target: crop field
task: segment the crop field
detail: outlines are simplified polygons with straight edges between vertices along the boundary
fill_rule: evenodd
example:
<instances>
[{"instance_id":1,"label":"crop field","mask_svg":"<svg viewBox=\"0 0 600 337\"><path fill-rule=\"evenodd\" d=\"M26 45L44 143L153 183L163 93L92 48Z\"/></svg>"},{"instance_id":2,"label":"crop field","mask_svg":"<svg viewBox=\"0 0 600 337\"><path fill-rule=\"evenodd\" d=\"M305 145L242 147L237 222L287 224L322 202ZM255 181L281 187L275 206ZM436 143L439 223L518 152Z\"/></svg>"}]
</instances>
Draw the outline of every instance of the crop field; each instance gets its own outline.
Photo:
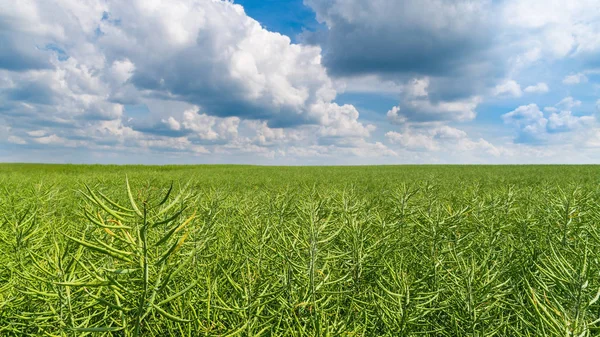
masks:
<instances>
[{"instance_id":1,"label":"crop field","mask_svg":"<svg viewBox=\"0 0 600 337\"><path fill-rule=\"evenodd\" d=\"M181 166L98 166L2 164L0 168L0 336L490 336L595 336L600 335L600 166L402 166L334 167Z\"/></svg>"}]
</instances>

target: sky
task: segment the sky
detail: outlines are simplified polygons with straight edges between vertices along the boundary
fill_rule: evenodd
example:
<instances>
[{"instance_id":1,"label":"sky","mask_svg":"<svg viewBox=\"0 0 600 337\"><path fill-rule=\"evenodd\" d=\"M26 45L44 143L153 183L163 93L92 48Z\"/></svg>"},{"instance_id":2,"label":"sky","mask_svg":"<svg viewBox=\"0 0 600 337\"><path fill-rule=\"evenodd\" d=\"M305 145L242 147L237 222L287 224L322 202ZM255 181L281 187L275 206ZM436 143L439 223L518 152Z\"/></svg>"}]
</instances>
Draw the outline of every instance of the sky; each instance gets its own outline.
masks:
<instances>
[{"instance_id":1,"label":"sky","mask_svg":"<svg viewBox=\"0 0 600 337\"><path fill-rule=\"evenodd\" d=\"M600 0L159 0L0 0L0 162L152 164L185 164L218 163L285 165L469 164L600 163Z\"/></svg>"}]
</instances>

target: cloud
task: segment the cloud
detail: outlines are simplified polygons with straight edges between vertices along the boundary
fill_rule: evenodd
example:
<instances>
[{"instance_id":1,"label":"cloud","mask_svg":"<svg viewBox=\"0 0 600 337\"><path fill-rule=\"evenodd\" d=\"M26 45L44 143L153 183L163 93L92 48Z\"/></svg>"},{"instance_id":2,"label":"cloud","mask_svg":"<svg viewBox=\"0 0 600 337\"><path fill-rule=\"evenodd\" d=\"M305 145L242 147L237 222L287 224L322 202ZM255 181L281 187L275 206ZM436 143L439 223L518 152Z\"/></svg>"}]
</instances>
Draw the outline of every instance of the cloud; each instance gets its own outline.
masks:
<instances>
[{"instance_id":1,"label":"cloud","mask_svg":"<svg viewBox=\"0 0 600 337\"><path fill-rule=\"evenodd\" d=\"M178 131L181 129L181 125L176 119L171 116L165 121L164 118L161 122L167 125L168 125L169 129L174 131Z\"/></svg>"},{"instance_id":2,"label":"cloud","mask_svg":"<svg viewBox=\"0 0 600 337\"><path fill-rule=\"evenodd\" d=\"M173 0L161 2L133 1L129 2L96 0L85 2L30 1L0 6L1 42L13 49L8 64L0 51L0 121L12 126L10 138L16 144L34 143L40 145L84 146L96 149L112 146L120 150L138 147L155 151L165 151L170 146L176 151L184 151L187 145L191 153L219 152L227 143L246 144L247 140L238 134L241 121L255 121L271 130L296 130L308 126L314 144L320 138L349 147L353 143L363 149L375 127L360 121L358 111L353 105L335 103L336 85L329 77L323 64L320 46L292 44L288 37L267 30L244 12L243 7L228 1L196 0ZM131 112L130 106L148 107L144 112Z\"/></svg>"},{"instance_id":3,"label":"cloud","mask_svg":"<svg viewBox=\"0 0 600 337\"><path fill-rule=\"evenodd\" d=\"M125 54L135 67L131 82L138 88L157 98L175 99L197 105L208 114L223 117L237 116L241 118L267 120L271 126L283 127L307 124L316 124L330 112L322 107L338 108L332 102L336 95L336 91L321 62L321 51L320 47L292 44L288 37L263 29L259 23L246 15L241 6L223 1L200 0L191 2L173 1L150 5L144 1L122 2L111 2L107 14L116 21L104 20L99 23L100 35L98 42L109 59Z\"/></svg>"},{"instance_id":4,"label":"cloud","mask_svg":"<svg viewBox=\"0 0 600 337\"><path fill-rule=\"evenodd\" d=\"M32 130L34 131L30 131L26 132L29 136L34 137L42 137L46 135L46 131L42 130Z\"/></svg>"},{"instance_id":5,"label":"cloud","mask_svg":"<svg viewBox=\"0 0 600 337\"><path fill-rule=\"evenodd\" d=\"M494 88L493 93L496 96L501 96L518 97L522 96L522 91L520 86L516 81L512 80L509 80L499 84Z\"/></svg>"},{"instance_id":6,"label":"cloud","mask_svg":"<svg viewBox=\"0 0 600 337\"><path fill-rule=\"evenodd\" d=\"M547 84L543 82L540 82L534 85L527 86L524 90L527 93L531 93L538 94L547 93L549 90L549 88Z\"/></svg>"},{"instance_id":7,"label":"cloud","mask_svg":"<svg viewBox=\"0 0 600 337\"><path fill-rule=\"evenodd\" d=\"M520 106L516 109L503 115L502 118L506 124L512 125L517 128L518 135L514 142L523 143L542 144L555 141L571 142L573 140L565 138L577 136L574 131L580 132L583 130L593 128L595 123L595 117L586 115L580 116L574 115L569 109L577 106L581 103L575 100L571 97L567 97L553 107L547 107L543 109L550 114L546 117L536 104L532 104ZM559 139L554 135L562 133L567 134Z\"/></svg>"},{"instance_id":8,"label":"cloud","mask_svg":"<svg viewBox=\"0 0 600 337\"><path fill-rule=\"evenodd\" d=\"M403 116L400 112L400 107L398 106L394 106L393 108L388 111L386 115L389 122L393 124L403 124L407 122L408 121L407 117Z\"/></svg>"},{"instance_id":9,"label":"cloud","mask_svg":"<svg viewBox=\"0 0 600 337\"><path fill-rule=\"evenodd\" d=\"M269 158L274 163L301 158L323 158L310 163L351 162L349 157L394 160L437 161L457 153L457 158L487 158L517 153L549 158L568 147L589 147L596 142L597 121L584 113L595 104L590 98L597 79L600 22L598 1L486 0L404 0L305 0L325 26L316 33L306 32L300 40L313 44L295 44L286 36L268 30L232 1L192 0L139 1L91 0L82 2L29 0L0 4L0 66L0 147L27 157L34 150L50 149L55 156L72 153L100 153L132 160L131 153L157 154L213 160ZM567 97L554 105L523 105L499 118L496 112L502 101L545 92L570 89ZM512 142L497 125L479 125L478 113L516 132ZM486 133L486 141L460 129ZM586 84L564 88L560 81L567 85Z\"/></svg>"},{"instance_id":10,"label":"cloud","mask_svg":"<svg viewBox=\"0 0 600 337\"><path fill-rule=\"evenodd\" d=\"M578 107L583 103L579 100L577 100L570 96L569 96L567 97L566 97L556 104L556 107L560 108L564 110L569 110L575 107Z\"/></svg>"},{"instance_id":11,"label":"cloud","mask_svg":"<svg viewBox=\"0 0 600 337\"><path fill-rule=\"evenodd\" d=\"M370 88L398 88L415 80L428 78L428 100L431 107L437 102L461 101L490 95L502 98L519 97L524 93L548 93L548 84L543 82L521 89L519 77L540 74L542 67L552 66L552 62L577 62L593 65L600 47L596 32L600 31L599 2L592 0L577 1L557 0L551 3L541 0L473 1L465 0L447 1L435 0L390 2L386 0L306 0L305 3L314 9L320 22L326 25L325 37L318 41L325 51L323 62L331 74L352 84L349 88L370 92ZM573 76L581 82L586 76L579 72ZM400 114L407 112L400 106Z\"/></svg>"},{"instance_id":12,"label":"cloud","mask_svg":"<svg viewBox=\"0 0 600 337\"><path fill-rule=\"evenodd\" d=\"M476 114L475 109L481 101L481 97L477 96L456 100L432 100L429 93L430 82L428 77L422 79L415 79L405 86L403 94L399 105L394 107L387 112L387 118L392 124L415 123L424 123L446 121L469 121L475 118Z\"/></svg>"},{"instance_id":13,"label":"cloud","mask_svg":"<svg viewBox=\"0 0 600 337\"><path fill-rule=\"evenodd\" d=\"M573 74L565 76L562 82L564 84L569 85L573 85L581 83L584 83L588 81L588 79L586 75L582 73L576 73L578 74Z\"/></svg>"},{"instance_id":14,"label":"cloud","mask_svg":"<svg viewBox=\"0 0 600 337\"><path fill-rule=\"evenodd\" d=\"M498 148L482 138L475 140L471 139L463 130L458 129L444 125L440 126L415 128L405 126L402 132L390 131L384 135L391 144L399 145L401 148L413 151L425 151L434 152L443 151L455 153L468 152L479 152L493 156L499 156L503 153L503 149Z\"/></svg>"},{"instance_id":15,"label":"cloud","mask_svg":"<svg viewBox=\"0 0 600 337\"><path fill-rule=\"evenodd\" d=\"M375 130L375 125L365 125L357 121L359 114L355 107L351 105L346 105L340 106L336 104L319 104L312 107L312 110L322 115L320 122L321 127L320 130L321 135L329 137L358 137L360 138L369 137L371 131ZM320 109L328 112L326 113L319 113Z\"/></svg>"},{"instance_id":16,"label":"cloud","mask_svg":"<svg viewBox=\"0 0 600 337\"><path fill-rule=\"evenodd\" d=\"M567 0L556 0L550 3L543 0L510 0L505 2L502 15L509 28L515 28L531 33L525 38L540 41L541 53L553 58L574 57L587 58L597 52L600 47L600 42L595 35L600 27L597 14L600 10L600 4L594 0L583 0L574 2Z\"/></svg>"},{"instance_id":17,"label":"cloud","mask_svg":"<svg viewBox=\"0 0 600 337\"><path fill-rule=\"evenodd\" d=\"M592 116L574 116L571 111L562 111L558 113L552 113L548 118L548 124L547 124L549 132L565 132L579 129L584 128L594 122L595 118Z\"/></svg>"},{"instance_id":18,"label":"cloud","mask_svg":"<svg viewBox=\"0 0 600 337\"><path fill-rule=\"evenodd\" d=\"M544 117L543 113L536 104L530 104L528 105L520 106L516 109L503 115L502 118L506 124L510 124L516 126L519 131L519 134L515 141L521 143L535 143L543 141L545 139L546 131L546 127L548 120Z\"/></svg>"},{"instance_id":19,"label":"cloud","mask_svg":"<svg viewBox=\"0 0 600 337\"><path fill-rule=\"evenodd\" d=\"M432 100L454 100L491 93L511 97L522 96L522 90L515 79L505 80L519 75L519 71L545 57L560 58L570 56L584 57L583 49L594 51L600 44L594 41L594 31L598 31L596 15L599 6L592 0L580 1L574 4L567 0L558 0L549 5L540 0L474 1L465 0L447 1L435 0L391 2L386 0L308 0L304 2L315 10L318 20L327 26L326 37L319 42L325 50L324 63L333 76L345 78L370 78L377 75L382 82L404 83L415 78L430 77L429 93ZM541 92L544 88L529 88ZM582 53L572 53L578 49Z\"/></svg>"},{"instance_id":20,"label":"cloud","mask_svg":"<svg viewBox=\"0 0 600 337\"><path fill-rule=\"evenodd\" d=\"M522 73L532 66L540 66L542 59L584 58L597 49L591 33L600 29L597 25L597 2L587 0L572 4L566 0L558 0L550 6L541 0L473 1L466 0L446 1L436 0L391 2L386 0L306 0L305 3L315 10L317 19L328 28L318 40L324 51L323 63L337 82L345 82L349 92L372 92L376 90L400 95L400 103L387 111L387 118L393 125L414 122L469 121L475 119L477 107L490 96L496 96L500 99L522 97L523 93L541 94L549 91L549 84L542 82L522 88L520 84ZM425 94L411 92L420 85Z\"/></svg>"},{"instance_id":21,"label":"cloud","mask_svg":"<svg viewBox=\"0 0 600 337\"><path fill-rule=\"evenodd\" d=\"M403 147L412 150L426 150L433 151L438 150L438 145L431 134L415 133L415 134L408 132L401 133L393 131L385 133L386 138L393 144L398 144Z\"/></svg>"},{"instance_id":22,"label":"cloud","mask_svg":"<svg viewBox=\"0 0 600 337\"><path fill-rule=\"evenodd\" d=\"M173 119L171 120L169 124L172 128L179 126L185 130L189 130L196 137L203 140L234 139L238 133L238 126L241 120L237 117L218 118L199 113L199 108L194 109L186 110L183 114L183 121L181 124Z\"/></svg>"},{"instance_id":23,"label":"cloud","mask_svg":"<svg viewBox=\"0 0 600 337\"><path fill-rule=\"evenodd\" d=\"M347 82L350 91L372 92L374 88L387 93L400 91L413 85L414 81L427 81L427 95L415 100L405 92L401 92L400 113L432 120L439 117L443 120L472 120L475 115L474 107L506 76L509 60L514 51L512 46L503 50L497 47L502 37L496 33L502 21L493 13L501 6L497 2L489 0L475 2L468 0L445 1L439 0L412 0L397 2L382 0L306 0L305 3L315 10L317 19L327 27L324 37L319 39L324 52L323 63L334 78ZM508 93L520 95L520 89Z\"/></svg>"},{"instance_id":24,"label":"cloud","mask_svg":"<svg viewBox=\"0 0 600 337\"><path fill-rule=\"evenodd\" d=\"M269 128L266 122L248 121L245 124L256 134L251 138L251 143L261 146L266 146L270 147L275 146L279 146L283 144L293 143L297 143L309 137L307 130L300 130L298 129L288 130L281 128Z\"/></svg>"},{"instance_id":25,"label":"cloud","mask_svg":"<svg viewBox=\"0 0 600 337\"><path fill-rule=\"evenodd\" d=\"M339 157L347 159L349 156L353 157L364 158L397 157L398 153L380 142L370 143L360 139L349 146L341 147L333 145L325 145L319 144L299 147L295 146L289 147L285 153L285 157L317 157L326 158Z\"/></svg>"},{"instance_id":26,"label":"cloud","mask_svg":"<svg viewBox=\"0 0 600 337\"><path fill-rule=\"evenodd\" d=\"M329 28L326 44L327 53L324 60L325 65L336 75L349 75L379 73L399 73L429 75L436 75L460 71L465 65L483 61L480 51L489 45L489 23L494 18L488 13L492 5L491 1L472 2L468 1L457 1L449 2L436 0L430 1L404 1L399 5L383 0L361 0L341 1L308 0L304 2L314 9L318 20Z\"/></svg>"},{"instance_id":27,"label":"cloud","mask_svg":"<svg viewBox=\"0 0 600 337\"><path fill-rule=\"evenodd\" d=\"M339 78L334 81L336 87L338 91L348 93L370 93L378 95L384 95L394 97L402 93L406 86L393 79L383 79L376 75L366 75L364 76L357 76L353 77Z\"/></svg>"},{"instance_id":28,"label":"cloud","mask_svg":"<svg viewBox=\"0 0 600 337\"><path fill-rule=\"evenodd\" d=\"M27 143L23 138L16 136L9 136L7 139L8 142L10 143L22 145L27 144Z\"/></svg>"}]
</instances>

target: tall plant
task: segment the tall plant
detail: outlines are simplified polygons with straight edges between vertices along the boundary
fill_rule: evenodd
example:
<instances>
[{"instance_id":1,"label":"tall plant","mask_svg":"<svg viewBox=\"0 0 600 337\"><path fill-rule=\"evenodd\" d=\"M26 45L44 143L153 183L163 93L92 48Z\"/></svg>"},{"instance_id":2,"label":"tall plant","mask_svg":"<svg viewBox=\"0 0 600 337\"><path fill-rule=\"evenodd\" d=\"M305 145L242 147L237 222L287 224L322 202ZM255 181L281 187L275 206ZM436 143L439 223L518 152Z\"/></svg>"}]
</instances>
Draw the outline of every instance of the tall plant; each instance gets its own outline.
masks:
<instances>
[{"instance_id":1,"label":"tall plant","mask_svg":"<svg viewBox=\"0 0 600 337\"><path fill-rule=\"evenodd\" d=\"M197 245L190 245L195 248L186 248L186 240L195 230L193 225L196 218L195 213L184 217L191 194L184 187L172 199L173 184L158 202L154 203L148 198L137 201L126 178L126 187L129 205L123 206L99 191L95 191L86 185L82 193L86 201L82 209L82 214L92 226L93 230L83 234L79 237L63 234L68 240L80 246L85 252L76 259L77 266L81 268L76 279L65 282L54 282L55 285L69 288L71 293L80 293L92 302L87 305L88 310L92 308L90 316L86 319L73 322L72 330L80 332L97 332L124 331L125 336L139 336L143 334L144 322L155 315L180 323L188 322L185 318L172 311L171 303L185 294L195 286L194 281L182 289L173 286L173 279L188 267L194 258Z\"/></svg>"}]
</instances>

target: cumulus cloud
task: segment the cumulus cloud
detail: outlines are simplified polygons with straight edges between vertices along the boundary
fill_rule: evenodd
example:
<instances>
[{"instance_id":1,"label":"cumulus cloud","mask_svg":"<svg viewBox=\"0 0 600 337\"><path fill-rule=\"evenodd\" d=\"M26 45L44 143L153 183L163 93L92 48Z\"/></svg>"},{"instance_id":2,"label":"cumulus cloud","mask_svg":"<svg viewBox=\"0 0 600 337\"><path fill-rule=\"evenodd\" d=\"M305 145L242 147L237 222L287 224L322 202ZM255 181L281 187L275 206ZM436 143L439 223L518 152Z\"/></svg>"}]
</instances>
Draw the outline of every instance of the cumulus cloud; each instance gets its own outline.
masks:
<instances>
[{"instance_id":1,"label":"cumulus cloud","mask_svg":"<svg viewBox=\"0 0 600 337\"><path fill-rule=\"evenodd\" d=\"M392 124L415 123L422 123L446 121L469 121L475 118L476 114L475 109L481 101L481 97L477 96L454 100L434 100L430 97L429 90L430 83L428 78L415 79L405 86L399 105L394 107L387 112L387 118Z\"/></svg>"},{"instance_id":2,"label":"cumulus cloud","mask_svg":"<svg viewBox=\"0 0 600 337\"><path fill-rule=\"evenodd\" d=\"M559 140L552 134L566 134L569 136L576 136L573 131L581 132L583 130L593 128L595 123L595 117L586 115L578 116L574 115L572 111L568 110L581 104L571 97L567 97L559 102L553 107L547 107L543 109L549 114L547 116L541 111L537 104L532 104L520 106L516 109L501 116L505 123L516 127L518 135L515 141L521 143L543 143ZM561 136L561 140L565 140L565 136Z\"/></svg>"},{"instance_id":3,"label":"cumulus cloud","mask_svg":"<svg viewBox=\"0 0 600 337\"><path fill-rule=\"evenodd\" d=\"M585 74L581 73L576 73L578 74L573 74L565 76L562 82L564 84L568 85L572 85L587 82L588 80L587 76Z\"/></svg>"},{"instance_id":4,"label":"cumulus cloud","mask_svg":"<svg viewBox=\"0 0 600 337\"><path fill-rule=\"evenodd\" d=\"M306 0L305 3L315 10L317 19L328 27L320 43L325 51L323 62L330 74L349 83L350 90L371 92L373 87L384 92L397 92L416 81L427 80L427 97L421 97L404 108L402 101L400 107L402 112L434 118L439 115L444 119L470 120L473 114L472 106L480 101L480 97L496 86L499 80L506 76L507 57L512 51L499 54L495 44L498 39L494 33L500 23L494 12L499 6L496 2L487 0L474 2L469 0L446 1L438 0L413 0L397 2L385 0ZM458 117L450 117L447 110L453 111L460 104Z\"/></svg>"},{"instance_id":5,"label":"cumulus cloud","mask_svg":"<svg viewBox=\"0 0 600 337\"><path fill-rule=\"evenodd\" d=\"M238 117L219 118L200 113L198 108L187 110L183 112L183 121L181 124L173 119L170 123L171 127L180 127L176 130L183 128L185 130L189 130L194 136L204 140L232 139L236 137L238 133L238 127L240 120Z\"/></svg>"},{"instance_id":6,"label":"cumulus cloud","mask_svg":"<svg viewBox=\"0 0 600 337\"><path fill-rule=\"evenodd\" d=\"M493 92L495 96L507 96L518 97L522 96L522 92L521 87L516 81L512 80L509 80L499 84L494 88Z\"/></svg>"},{"instance_id":7,"label":"cumulus cloud","mask_svg":"<svg viewBox=\"0 0 600 337\"><path fill-rule=\"evenodd\" d=\"M42 130L34 130L26 132L29 136L34 137L41 137L46 135L46 131Z\"/></svg>"},{"instance_id":8,"label":"cumulus cloud","mask_svg":"<svg viewBox=\"0 0 600 337\"><path fill-rule=\"evenodd\" d=\"M462 130L445 125L440 126L420 128L405 127L401 132L391 131L384 135L391 144L399 145L401 148L413 151L444 151L456 153L465 152L480 152L488 155L499 156L503 153L503 149L498 148L482 138L475 140L472 139Z\"/></svg>"},{"instance_id":9,"label":"cumulus cloud","mask_svg":"<svg viewBox=\"0 0 600 337\"><path fill-rule=\"evenodd\" d=\"M386 138L393 144L398 144L402 146L411 150L429 150L431 151L438 150L438 145L431 134L416 133L406 132L401 133L392 131L386 133Z\"/></svg>"},{"instance_id":10,"label":"cumulus cloud","mask_svg":"<svg viewBox=\"0 0 600 337\"><path fill-rule=\"evenodd\" d=\"M570 96L569 96L567 97L566 97L556 104L556 107L560 108L564 110L569 110L575 107L578 107L583 103L579 100L577 100Z\"/></svg>"},{"instance_id":11,"label":"cumulus cloud","mask_svg":"<svg viewBox=\"0 0 600 337\"><path fill-rule=\"evenodd\" d=\"M548 131L553 132L564 132L584 128L594 122L594 116L574 116L571 111L561 111L558 113L552 113L548 118Z\"/></svg>"},{"instance_id":12,"label":"cumulus cloud","mask_svg":"<svg viewBox=\"0 0 600 337\"><path fill-rule=\"evenodd\" d=\"M386 115L388 120L393 124L403 124L407 122L408 118L400 113L400 107L398 106L394 106L393 108L388 111Z\"/></svg>"},{"instance_id":13,"label":"cumulus cloud","mask_svg":"<svg viewBox=\"0 0 600 337\"><path fill-rule=\"evenodd\" d=\"M469 63L481 61L479 51L491 42L487 39L489 32L488 22L494 20L489 11L492 5L491 1L474 2L470 1L456 1L450 2L437 0L423 1L403 1L402 5L384 0L357 0L343 1L307 0L304 2L315 10L318 20L326 24L329 30L326 42L328 52L324 61L328 68L335 74L360 74L382 72L410 73L419 72L424 75L433 75L458 71L457 67L465 66Z\"/></svg>"},{"instance_id":14,"label":"cumulus cloud","mask_svg":"<svg viewBox=\"0 0 600 337\"><path fill-rule=\"evenodd\" d=\"M27 143L23 138L16 136L9 136L7 139L8 142L10 143L22 145L27 144Z\"/></svg>"},{"instance_id":15,"label":"cumulus cloud","mask_svg":"<svg viewBox=\"0 0 600 337\"><path fill-rule=\"evenodd\" d=\"M521 106L514 110L503 115L502 118L506 124L510 124L516 126L519 132L519 135L516 141L526 143L533 143L541 141L545 138L546 128L548 121L544 116L543 113L536 104L531 104L527 105Z\"/></svg>"},{"instance_id":16,"label":"cumulus cloud","mask_svg":"<svg viewBox=\"0 0 600 337\"><path fill-rule=\"evenodd\" d=\"M542 82L522 88L518 81L519 71L546 57L557 58L576 55L573 48L583 51L585 42L590 47L592 40L583 31L596 31L594 9L598 7L593 1L583 1L571 6L567 0L560 0L551 7L538 0L481 1L477 2L462 0L448 2L436 0L394 2L383 0L349 0L343 1L307 0L304 2L315 10L318 20L326 25L325 37L318 41L326 51L323 62L329 72L353 92L370 92L376 90L400 95L400 103L387 111L387 120L394 124L453 121L470 121L475 118L477 108L488 95L504 98L522 97L523 93L541 94L549 91L548 83ZM561 7L567 7L565 18L555 18L561 15ZM542 14L533 18L522 13L534 13L538 11ZM563 29L553 29L552 24L560 25ZM579 17L585 18L581 23Z\"/></svg>"},{"instance_id":17,"label":"cumulus cloud","mask_svg":"<svg viewBox=\"0 0 600 337\"><path fill-rule=\"evenodd\" d=\"M567 0L557 0L550 3L543 0L510 0L505 3L503 10L503 16L510 27L516 27L533 33L531 38L542 42L543 53L555 58L570 56L579 56L584 58L593 54L600 48L600 42L594 34L600 27L597 17L600 8L600 4L594 0L571 1Z\"/></svg>"},{"instance_id":18,"label":"cumulus cloud","mask_svg":"<svg viewBox=\"0 0 600 337\"><path fill-rule=\"evenodd\" d=\"M41 145L86 146L97 149L104 146L139 147L161 151L171 146L175 151L184 151L187 146L194 153L206 153L228 143L246 143L239 135L239 124L245 120L254 120L270 130L294 129L309 125L312 137L334 139L350 138L356 143L370 136L375 127L359 121L359 111L353 106L335 104L336 84L329 78L321 60L321 47L293 44L287 36L268 31L245 13L243 7L228 1L198 0L173 0L162 2L134 1L128 2L99 0L85 2L31 1L0 5L0 22L4 27L0 40L6 47L0 57L0 120L12 126L10 143L25 145L29 141ZM148 106L144 114L128 112L128 106ZM12 47L11 56L3 54Z\"/></svg>"},{"instance_id":19,"label":"cumulus cloud","mask_svg":"<svg viewBox=\"0 0 600 337\"><path fill-rule=\"evenodd\" d=\"M315 10L318 20L327 26L326 37L319 42L326 51L324 62L331 74L351 82L351 89L369 92L369 88L397 88L416 79L428 78L428 106L434 106L436 102L463 101L489 94L502 97L520 97L524 93L544 93L549 91L549 85L542 82L522 88L517 81L522 72L532 66L541 66L543 61L574 60L597 65L597 53L600 49L597 33L600 29L600 4L593 0L576 1L556 0L550 4L541 0L473 1L466 0L448 1L433 0L396 2L384 0L305 0ZM583 82L587 78L582 72L566 77L565 84ZM407 110L400 105L398 111L390 111L391 119L398 121Z\"/></svg>"},{"instance_id":20,"label":"cumulus cloud","mask_svg":"<svg viewBox=\"0 0 600 337\"><path fill-rule=\"evenodd\" d=\"M286 156L295 157L315 157L328 158L340 156L343 158L348 158L348 156L355 156L361 158L397 157L398 153L380 142L370 143L363 140L359 140L348 146L342 147L329 144L328 145L320 144L298 147L299 146L293 146L287 149L285 153Z\"/></svg>"},{"instance_id":21,"label":"cumulus cloud","mask_svg":"<svg viewBox=\"0 0 600 337\"><path fill-rule=\"evenodd\" d=\"M243 7L231 1L209 0L128 1L92 0L82 2L28 0L0 4L0 86L0 143L11 149L82 148L88 151L172 153L199 156L211 154L227 156L256 155L270 159L314 156L319 158L387 156L397 158L431 151L440 155L454 149L489 155L507 154L504 145L473 138L450 125L476 122L477 113L502 99L547 93L553 84L551 73L567 74L562 84L595 84L597 64L600 3L593 0L570 1L514 0L498 1L444 0L305 0L326 28L314 34L306 32L301 40L312 44L294 44L289 37L270 31L246 14ZM519 145L509 144L522 151L528 144L556 144L560 141L575 142L574 134L593 137L596 121L581 113L593 105L584 85L570 87L569 95L587 98L582 102L570 96L551 106L524 105L502 116L505 124L516 130ZM354 93L366 93L378 107L362 110ZM581 145L595 142L576 138ZM545 82L528 82L528 77Z\"/></svg>"},{"instance_id":22,"label":"cumulus cloud","mask_svg":"<svg viewBox=\"0 0 600 337\"><path fill-rule=\"evenodd\" d=\"M309 137L307 130L292 129L288 130L281 128L269 128L266 122L248 121L245 124L254 134L251 139L251 143L263 146L278 146L289 143L297 143Z\"/></svg>"},{"instance_id":23,"label":"cumulus cloud","mask_svg":"<svg viewBox=\"0 0 600 337\"><path fill-rule=\"evenodd\" d=\"M369 137L371 131L375 130L375 125L365 125L357 121L359 113L353 105L346 105L340 106L336 104L328 104L322 105L320 104L312 107L313 110L322 115L320 123L322 125L320 131L323 136L338 137ZM326 110L328 113L320 113L319 110Z\"/></svg>"},{"instance_id":24,"label":"cumulus cloud","mask_svg":"<svg viewBox=\"0 0 600 337\"><path fill-rule=\"evenodd\" d=\"M541 82L534 85L527 86L524 90L527 93L531 93L538 94L547 93L549 90L549 88L547 84L543 82Z\"/></svg>"},{"instance_id":25,"label":"cumulus cloud","mask_svg":"<svg viewBox=\"0 0 600 337\"><path fill-rule=\"evenodd\" d=\"M98 40L109 59L125 54L135 67L131 82L138 88L156 97L166 97L197 105L209 114L224 117L236 116L241 118L267 120L271 126L281 127L305 124L316 124L330 113L330 109L338 109L332 101L336 95L336 91L321 62L321 51L319 47L291 44L289 37L268 31L253 19L247 16L241 6L229 2L204 0L190 1L174 1L151 4L145 1L111 2L108 9L108 16L114 20L103 20L99 22L99 29L102 33Z\"/></svg>"}]
</instances>

